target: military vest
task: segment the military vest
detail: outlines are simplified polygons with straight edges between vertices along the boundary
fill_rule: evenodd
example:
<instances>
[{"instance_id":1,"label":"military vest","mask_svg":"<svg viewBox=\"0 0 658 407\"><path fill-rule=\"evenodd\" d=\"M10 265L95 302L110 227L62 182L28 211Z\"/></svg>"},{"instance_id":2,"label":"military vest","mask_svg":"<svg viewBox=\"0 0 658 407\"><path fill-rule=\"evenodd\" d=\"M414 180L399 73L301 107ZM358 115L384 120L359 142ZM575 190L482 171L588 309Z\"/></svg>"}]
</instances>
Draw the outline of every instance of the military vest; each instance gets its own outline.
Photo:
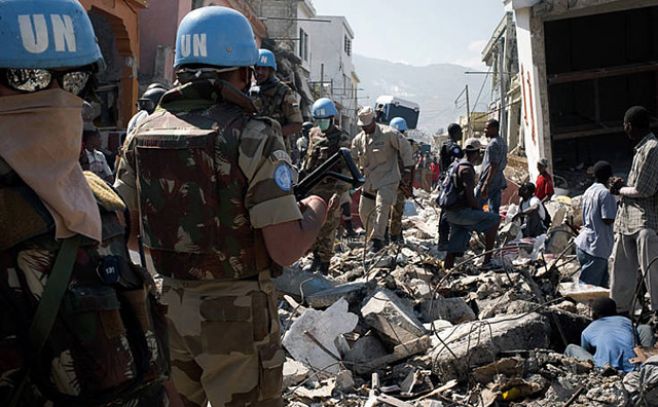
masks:
<instances>
[{"instance_id":1,"label":"military vest","mask_svg":"<svg viewBox=\"0 0 658 407\"><path fill-rule=\"evenodd\" d=\"M258 107L260 116L269 117L279 122L282 126L286 124L286 118L281 107L287 94L291 89L285 84L277 80L273 85L263 87L258 97L257 106Z\"/></svg>"},{"instance_id":2,"label":"military vest","mask_svg":"<svg viewBox=\"0 0 658 407\"><path fill-rule=\"evenodd\" d=\"M252 228L245 202L248 182L239 165L241 134L251 116L238 106L221 100L211 101L217 95L205 84L187 84L180 96L166 95L161 104L166 110L168 105L180 107L175 111L156 111L139 129L135 137L134 166L138 175L138 189L144 248L156 271L163 276L189 280L236 280L254 277L271 266L261 233ZM204 98L207 105L187 110L185 92L195 93L196 101L187 100L193 105Z\"/></svg>"},{"instance_id":3,"label":"military vest","mask_svg":"<svg viewBox=\"0 0 658 407\"><path fill-rule=\"evenodd\" d=\"M57 318L41 353L37 356L30 346L28 331L60 246L54 237L54 221L36 194L11 171L3 171L3 162L0 158L0 361L0 405L7 406L23 377L27 377L25 390L21 394L19 405L42 405L47 399L66 406L89 406L104 405L111 401L141 400L141 394L161 384L169 370L166 323L163 306L156 301L155 286L147 271L130 263L126 243L127 229L123 212L125 207L119 196L103 181L92 173L84 173L99 205L102 223L102 243L83 238L77 253L70 282L62 300Z\"/></svg>"}]
</instances>

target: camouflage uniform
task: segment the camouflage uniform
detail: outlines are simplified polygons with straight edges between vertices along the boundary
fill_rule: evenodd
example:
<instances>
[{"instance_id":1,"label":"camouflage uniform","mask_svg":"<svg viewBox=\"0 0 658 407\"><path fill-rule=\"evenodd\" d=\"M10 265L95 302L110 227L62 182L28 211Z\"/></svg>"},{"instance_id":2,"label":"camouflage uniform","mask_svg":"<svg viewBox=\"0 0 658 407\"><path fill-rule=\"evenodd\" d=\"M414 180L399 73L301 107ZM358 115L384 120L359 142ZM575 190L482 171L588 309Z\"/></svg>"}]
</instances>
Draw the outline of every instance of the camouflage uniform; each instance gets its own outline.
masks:
<instances>
[{"instance_id":1,"label":"camouflage uniform","mask_svg":"<svg viewBox=\"0 0 658 407\"><path fill-rule=\"evenodd\" d=\"M350 148L351 142L349 135L333 124L324 134L317 126L310 131L308 153L303 167L306 172L311 172L343 147ZM313 251L322 262L329 263L333 255L336 232L340 223L340 206L334 212L327 215L327 220L320 232L318 239L313 247ZM344 193L350 190L350 184L326 177L322 182L312 189L311 194L321 196L327 203L335 193L340 197ZM349 171L341 161L331 170L350 175Z\"/></svg>"},{"instance_id":2,"label":"camouflage uniform","mask_svg":"<svg viewBox=\"0 0 658 407\"><path fill-rule=\"evenodd\" d=\"M63 405L89 405L158 406L167 402L161 383L168 368L168 356L166 352L166 322L162 311L145 289L144 280L151 280L143 271L130 263L125 240L124 205L119 196L93 173L84 173L99 205L102 223L102 243L82 237L71 278L49 338L37 359L29 343L28 330L40 297L43 293L61 243L56 238L53 218L35 193L0 158L0 405L7 406L28 364L32 364L29 381L18 403L19 407L52 405L52 399ZM118 400L111 393L117 389L131 384L141 375L140 382L150 384ZM115 266L120 278L115 284L101 278L101 270L108 265Z\"/></svg>"},{"instance_id":3,"label":"camouflage uniform","mask_svg":"<svg viewBox=\"0 0 658 407\"><path fill-rule=\"evenodd\" d=\"M256 106L258 114L261 116L268 117L277 121L282 127L292 123L303 124L303 118L299 104L294 92L288 85L282 82L273 76L270 80L260 85L260 91L254 102ZM292 149L292 140L288 137L284 137L287 152L290 154Z\"/></svg>"},{"instance_id":4,"label":"camouflage uniform","mask_svg":"<svg viewBox=\"0 0 658 407\"><path fill-rule=\"evenodd\" d=\"M163 98L159 109L140 125L120 164L116 186L132 208L139 208L148 268L164 277L163 299L168 305L172 375L175 386L189 406L204 406L208 400L213 407L250 406L282 406L282 368L285 357L280 345L280 332L271 277L274 266L267 253L260 228L301 219L301 214L292 191L294 173L280 134L280 124L268 119L253 119L253 103L241 92L227 83L198 80L169 91Z\"/></svg>"}]
</instances>

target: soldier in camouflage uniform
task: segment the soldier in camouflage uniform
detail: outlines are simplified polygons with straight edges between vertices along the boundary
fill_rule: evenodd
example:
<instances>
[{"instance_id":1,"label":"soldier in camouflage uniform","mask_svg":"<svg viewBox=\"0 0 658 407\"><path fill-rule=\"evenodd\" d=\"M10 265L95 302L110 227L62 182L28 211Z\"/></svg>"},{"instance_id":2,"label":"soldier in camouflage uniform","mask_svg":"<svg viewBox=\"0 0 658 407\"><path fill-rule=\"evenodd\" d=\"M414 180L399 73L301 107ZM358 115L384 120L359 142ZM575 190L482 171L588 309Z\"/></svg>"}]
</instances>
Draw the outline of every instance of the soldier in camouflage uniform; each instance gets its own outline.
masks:
<instances>
[{"instance_id":1,"label":"soldier in camouflage uniform","mask_svg":"<svg viewBox=\"0 0 658 407\"><path fill-rule=\"evenodd\" d=\"M312 114L318 125L310 130L308 153L305 160L303 168L305 172L311 172L321 165L324 161L339 151L340 147L351 148L351 139L349 135L341 130L334 122L337 111L335 104L330 99L322 98L315 102L312 108ZM324 274L328 274L330 262L333 255L337 229L340 223L340 208L336 207L332 212L328 214L328 219L320 232L320 236L313 248L313 262L307 270L312 271L319 271ZM326 178L311 191L328 201L335 195L339 197L350 189L350 184L330 178ZM332 170L350 175L344 164L338 163Z\"/></svg>"},{"instance_id":2,"label":"soldier in camouflage uniform","mask_svg":"<svg viewBox=\"0 0 658 407\"><path fill-rule=\"evenodd\" d=\"M146 284L151 282L141 269L131 264L125 241L126 227L123 201L106 183L93 173L83 172L78 162L81 147L83 95L89 90L92 74L102 63L102 58L88 14L77 0L5 0L0 3L2 21L0 59L0 246L0 405L5 406L120 406L157 406L165 404L162 383L168 370L166 322ZM47 35L51 31L66 36L66 44L59 44ZM40 33L39 52L35 52L33 30ZM55 17L67 22L66 26L55 27Z\"/></svg>"},{"instance_id":3,"label":"soldier in camouflage uniform","mask_svg":"<svg viewBox=\"0 0 658 407\"><path fill-rule=\"evenodd\" d=\"M165 93L158 109L138 127L130 144L126 145L115 184L133 212L140 217L144 251L148 268L163 277L163 300L167 303L173 380L187 406L240 407L282 407L282 368L285 357L280 345L280 334L272 275L282 265L289 265L310 249L324 221L327 205L320 197L312 196L297 204L292 189L296 175L284 146L279 124L273 120L255 117L255 107L246 93L251 81L251 68L259 55L248 19L236 11L225 7L211 6L194 10L183 19L178 29L175 67L180 86ZM208 41L195 42L197 49L189 45L193 37L202 37Z\"/></svg>"},{"instance_id":4,"label":"soldier in camouflage uniform","mask_svg":"<svg viewBox=\"0 0 658 407\"><path fill-rule=\"evenodd\" d=\"M275 56L270 50L262 49L261 48L255 70L258 89L254 102L258 110L258 114L275 120L281 125L282 133L288 154L290 154L295 141L291 138L302 130L303 119L299 104L294 92L289 86L279 80L275 75L277 68Z\"/></svg>"},{"instance_id":5,"label":"soldier in camouflage uniform","mask_svg":"<svg viewBox=\"0 0 658 407\"><path fill-rule=\"evenodd\" d=\"M401 182L398 188L396 200L394 204L391 212L390 229L389 229L391 241L398 243L403 242L402 227L402 220L406 199L412 196L412 192L408 186ZM390 126L405 136L408 128L405 118L395 117L390 122ZM405 169L402 159L398 156L398 166L401 173L404 173ZM411 177L413 180L413 172Z\"/></svg>"}]
</instances>

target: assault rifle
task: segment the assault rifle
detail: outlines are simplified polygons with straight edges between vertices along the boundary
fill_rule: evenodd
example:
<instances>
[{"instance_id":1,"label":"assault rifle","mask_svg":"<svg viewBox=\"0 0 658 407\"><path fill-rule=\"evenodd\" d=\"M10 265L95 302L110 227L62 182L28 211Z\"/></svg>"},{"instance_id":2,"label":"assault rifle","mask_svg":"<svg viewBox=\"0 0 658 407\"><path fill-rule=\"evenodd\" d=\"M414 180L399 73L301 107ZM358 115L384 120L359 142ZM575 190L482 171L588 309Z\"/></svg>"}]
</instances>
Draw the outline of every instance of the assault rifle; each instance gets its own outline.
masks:
<instances>
[{"instance_id":1,"label":"assault rifle","mask_svg":"<svg viewBox=\"0 0 658 407\"><path fill-rule=\"evenodd\" d=\"M294 187L294 193L297 200L300 200L307 196L314 187L325 178L329 177L352 184L353 188L357 188L364 184L365 180L352 158L349 148L341 148L334 154L297 184ZM333 167L342 160L350 172L350 176L332 171Z\"/></svg>"}]
</instances>

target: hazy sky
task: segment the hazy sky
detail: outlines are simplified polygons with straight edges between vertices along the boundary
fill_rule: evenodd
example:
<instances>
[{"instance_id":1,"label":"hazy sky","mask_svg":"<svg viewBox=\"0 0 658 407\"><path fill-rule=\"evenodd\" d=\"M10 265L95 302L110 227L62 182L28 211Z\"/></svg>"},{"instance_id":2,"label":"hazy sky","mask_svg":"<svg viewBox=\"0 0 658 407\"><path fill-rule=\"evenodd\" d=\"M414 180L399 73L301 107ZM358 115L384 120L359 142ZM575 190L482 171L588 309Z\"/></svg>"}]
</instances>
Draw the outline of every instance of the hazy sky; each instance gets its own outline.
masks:
<instances>
[{"instance_id":1,"label":"hazy sky","mask_svg":"<svg viewBox=\"0 0 658 407\"><path fill-rule=\"evenodd\" d=\"M415 65L426 65L436 63L453 63L472 67L481 68L480 54L503 15L504 11L502 0L312 0L318 15L342 15L346 17L355 33L354 52L362 55Z\"/></svg>"}]
</instances>

